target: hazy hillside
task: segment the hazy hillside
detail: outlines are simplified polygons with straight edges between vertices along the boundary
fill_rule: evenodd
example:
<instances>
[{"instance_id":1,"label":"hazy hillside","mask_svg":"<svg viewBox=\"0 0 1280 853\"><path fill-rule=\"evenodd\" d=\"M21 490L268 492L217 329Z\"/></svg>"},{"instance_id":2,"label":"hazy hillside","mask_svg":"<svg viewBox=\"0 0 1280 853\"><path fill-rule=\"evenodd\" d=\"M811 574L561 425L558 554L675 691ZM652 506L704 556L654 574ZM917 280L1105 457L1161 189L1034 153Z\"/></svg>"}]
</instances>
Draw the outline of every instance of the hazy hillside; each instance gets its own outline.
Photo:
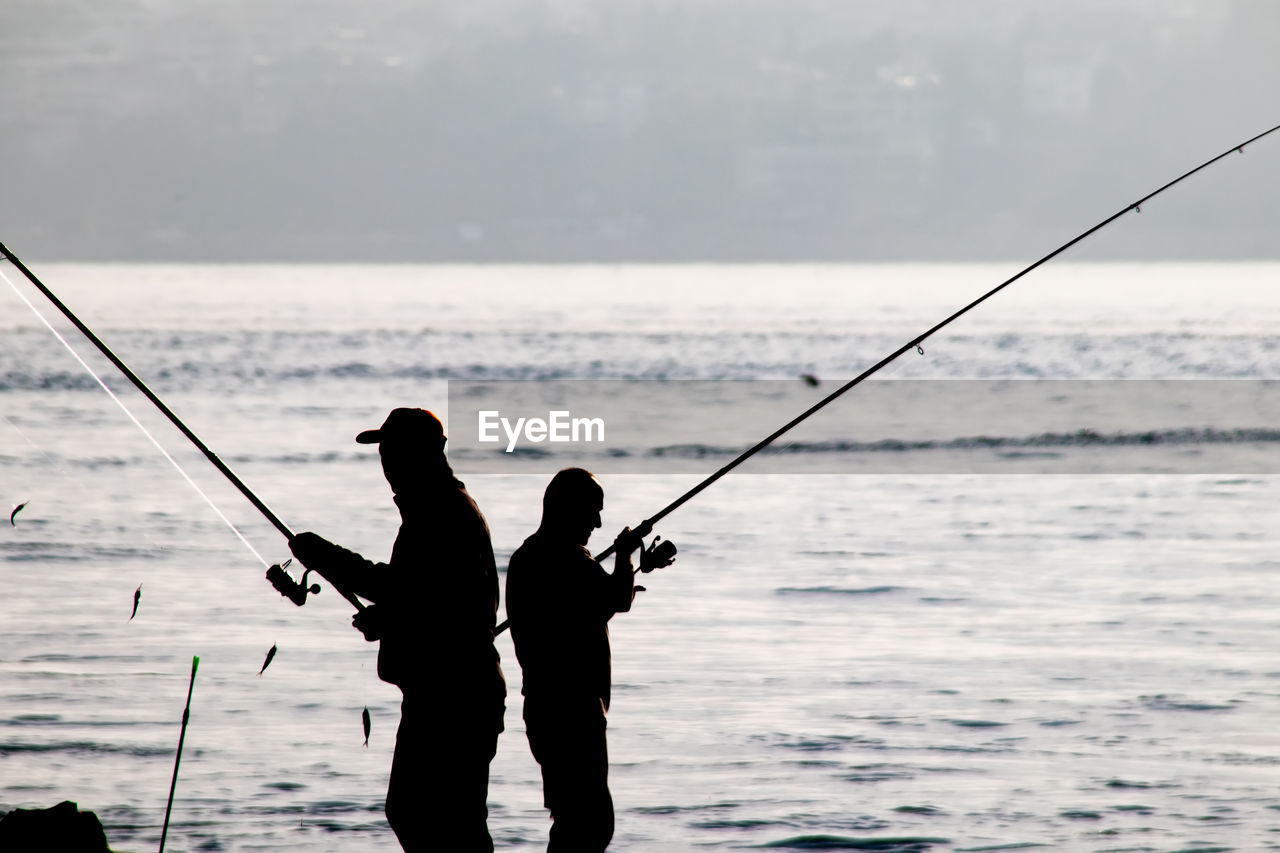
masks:
<instances>
[{"instance_id":1,"label":"hazy hillside","mask_svg":"<svg viewBox=\"0 0 1280 853\"><path fill-rule=\"evenodd\" d=\"M879 0L442 0L5 0L0 6L0 157L5 166L0 238L22 254L49 259L373 260L790 259L1001 258L1035 256L1235 141L1280 122L1273 86L1280 75L1280 5L1270 0ZM1114 257L1280 257L1280 139L1207 173L1125 234L1097 241L1090 253Z\"/></svg>"}]
</instances>

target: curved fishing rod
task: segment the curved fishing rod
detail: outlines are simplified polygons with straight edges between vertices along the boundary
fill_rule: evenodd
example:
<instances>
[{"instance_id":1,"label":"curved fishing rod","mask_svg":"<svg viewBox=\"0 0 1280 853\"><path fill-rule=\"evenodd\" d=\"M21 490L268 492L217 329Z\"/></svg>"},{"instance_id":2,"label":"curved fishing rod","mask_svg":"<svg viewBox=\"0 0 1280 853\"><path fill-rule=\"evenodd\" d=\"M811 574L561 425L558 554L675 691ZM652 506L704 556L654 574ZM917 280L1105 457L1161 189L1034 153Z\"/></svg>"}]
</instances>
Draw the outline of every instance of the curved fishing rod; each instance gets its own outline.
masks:
<instances>
[{"instance_id":1,"label":"curved fishing rod","mask_svg":"<svg viewBox=\"0 0 1280 853\"><path fill-rule=\"evenodd\" d=\"M646 537L657 523L786 433L913 348L923 353L921 344L939 331L1023 277L1087 238L1130 211L1141 212L1141 205L1186 179L1233 153L1242 153L1245 147L1280 129L1277 125L1234 146L1188 171L1118 211L1060 246L956 311L921 334L913 338L749 448L643 522L634 532ZM617 549L611 545L594 558L601 562ZM500 633L509 627L509 619L497 627L496 633Z\"/></svg>"},{"instance_id":2,"label":"curved fishing rod","mask_svg":"<svg viewBox=\"0 0 1280 853\"><path fill-rule=\"evenodd\" d=\"M287 540L293 539L293 533L201 439L84 323L4 244L0 241L0 253L11 263L167 418L250 502ZM268 576L281 592L298 604L303 603L307 590L305 580L286 589L280 586L285 581L292 582L279 564L269 567ZM330 582L358 610L364 610L364 605L353 595ZM117 398L117 402L168 458L168 454ZM225 520L251 550L258 554L224 515ZM213 507L212 502L188 476L188 480ZM170 461L186 476L176 461L169 457ZM99 380L110 395L110 389ZM319 587L313 587L308 591L315 592ZM329 580L318 569L317 573Z\"/></svg>"}]
</instances>

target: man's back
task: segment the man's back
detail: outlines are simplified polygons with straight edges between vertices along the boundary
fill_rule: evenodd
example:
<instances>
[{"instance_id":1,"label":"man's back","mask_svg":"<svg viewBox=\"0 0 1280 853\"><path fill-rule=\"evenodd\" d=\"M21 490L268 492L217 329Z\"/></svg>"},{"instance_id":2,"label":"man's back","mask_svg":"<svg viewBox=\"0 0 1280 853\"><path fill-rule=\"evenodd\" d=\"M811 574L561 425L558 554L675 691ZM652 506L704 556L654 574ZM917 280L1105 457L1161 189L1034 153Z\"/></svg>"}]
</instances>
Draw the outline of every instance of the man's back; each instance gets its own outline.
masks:
<instances>
[{"instance_id":1,"label":"man's back","mask_svg":"<svg viewBox=\"0 0 1280 853\"><path fill-rule=\"evenodd\" d=\"M461 482L455 481L413 496L397 495L395 500L403 518L387 571L391 594L380 604L390 610L379 654L379 675L407 689L445 687L452 691L474 691L477 699L491 688L504 692L498 653L493 643L499 586L487 523Z\"/></svg>"},{"instance_id":2,"label":"man's back","mask_svg":"<svg viewBox=\"0 0 1280 853\"><path fill-rule=\"evenodd\" d=\"M593 560L585 547L566 540L558 540L540 531L529 537L512 556L507 577L507 607L516 654L523 672L523 695L532 699L598 701L607 710L610 696L611 664L607 622L614 613L626 609L630 602L620 601L609 574Z\"/></svg>"}]
</instances>

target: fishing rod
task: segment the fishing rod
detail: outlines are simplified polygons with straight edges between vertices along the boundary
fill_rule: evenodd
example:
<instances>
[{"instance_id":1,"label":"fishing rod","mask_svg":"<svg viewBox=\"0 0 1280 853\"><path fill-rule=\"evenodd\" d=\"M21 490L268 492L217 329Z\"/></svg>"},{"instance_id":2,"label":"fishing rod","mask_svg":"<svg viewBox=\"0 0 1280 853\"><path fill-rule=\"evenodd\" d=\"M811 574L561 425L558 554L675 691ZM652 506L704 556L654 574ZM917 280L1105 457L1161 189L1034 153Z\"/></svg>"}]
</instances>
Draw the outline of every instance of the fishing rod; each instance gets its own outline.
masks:
<instances>
[{"instance_id":1,"label":"fishing rod","mask_svg":"<svg viewBox=\"0 0 1280 853\"><path fill-rule=\"evenodd\" d=\"M1101 221L1021 270L904 344L753 445L640 524L633 532L638 536L648 536L656 524L786 433L913 348L922 354L924 341L1028 274L1131 211L1141 213L1141 205L1186 179L1234 153L1243 153L1245 147L1279 130L1277 125L1234 146L1193 168ZM601 561L616 551L616 544L612 544L594 559ZM500 634L510 626L507 619L496 628L495 635Z\"/></svg>"},{"instance_id":2,"label":"fishing rod","mask_svg":"<svg viewBox=\"0 0 1280 853\"><path fill-rule=\"evenodd\" d=\"M12 264L180 431L249 501L287 540L293 540L294 534L275 514L139 377L6 246L0 241L0 254ZM266 561L172 457L108 387L79 356L38 311L15 287L15 291L62 342L161 452L258 558L266 565ZM313 569L306 569L300 582L294 582L284 570L290 564L287 560L282 564L274 564L268 567L267 577L280 592L300 606L308 593L316 593L320 589L317 585L307 586L306 575ZM320 569L315 572L327 580L359 611L365 607L356 596L338 586Z\"/></svg>"}]
</instances>

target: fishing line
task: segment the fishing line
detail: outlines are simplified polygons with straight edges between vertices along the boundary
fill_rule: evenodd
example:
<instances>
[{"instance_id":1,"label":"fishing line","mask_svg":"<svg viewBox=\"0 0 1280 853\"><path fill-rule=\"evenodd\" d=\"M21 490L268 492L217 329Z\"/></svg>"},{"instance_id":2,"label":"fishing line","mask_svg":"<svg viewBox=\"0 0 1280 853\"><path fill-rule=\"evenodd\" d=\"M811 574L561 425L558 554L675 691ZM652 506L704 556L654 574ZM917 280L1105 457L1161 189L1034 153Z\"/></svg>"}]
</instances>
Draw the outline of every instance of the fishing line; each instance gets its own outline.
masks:
<instances>
[{"instance_id":1,"label":"fishing line","mask_svg":"<svg viewBox=\"0 0 1280 853\"><path fill-rule=\"evenodd\" d=\"M0 276L45 326L62 344L125 414L200 496L245 546L266 568L269 564L259 553L235 525L219 508L210 497L188 474L183 468L127 406L26 296L1 269Z\"/></svg>"},{"instance_id":2,"label":"fishing line","mask_svg":"<svg viewBox=\"0 0 1280 853\"><path fill-rule=\"evenodd\" d=\"M149 401L153 403L260 512L288 539L294 538L292 532L240 479L237 475L200 440L127 365L31 272L4 244L0 242L0 255L7 259L81 331L134 385ZM77 352L1 269L0 274L18 296L172 465L268 571L267 578L272 579L273 572L282 577L288 584L301 592L301 600L295 599L295 603L302 604L308 592L318 592L319 586L307 588L305 572L301 584L293 583L280 565L270 565L212 500ZM198 655L193 660L187 704L184 714L160 848L163 852L189 714L191 694L199 661ZM365 607L355 595L329 580L335 589L359 612ZM365 727L366 745L369 733L369 725L366 717ZM322 570L315 570L323 577L329 579Z\"/></svg>"},{"instance_id":3,"label":"fishing line","mask_svg":"<svg viewBox=\"0 0 1280 853\"><path fill-rule=\"evenodd\" d=\"M22 437L34 450L42 455L52 466L58 464L54 458L31 438L6 415L0 414L0 418L10 427Z\"/></svg>"},{"instance_id":4,"label":"fishing line","mask_svg":"<svg viewBox=\"0 0 1280 853\"><path fill-rule=\"evenodd\" d=\"M287 540L293 540L294 534L270 509L154 392L15 255L1 242L0 254L11 263L141 392L241 493ZM106 385L1 270L0 275L85 368L174 466L264 566L268 567L267 577L277 589L299 605L304 604L307 593L319 591L319 586L307 587L305 571L301 583L293 581L284 570L289 561L281 565L269 565L240 532ZM355 594L333 582L322 568L310 569L328 581L358 611L364 610L364 605Z\"/></svg>"},{"instance_id":5,"label":"fishing line","mask_svg":"<svg viewBox=\"0 0 1280 853\"><path fill-rule=\"evenodd\" d=\"M647 535L655 524L796 426L911 349L924 354L923 343L933 335L1023 277L1087 238L1130 211L1141 212L1141 205L1170 188L1233 153L1243 153L1245 147L1280 129L1278 125L1235 145L1177 177L1113 214L1070 240L956 311L921 334L910 340L745 451L641 524L636 531L642 535ZM602 559L615 551L612 545L595 558Z\"/></svg>"},{"instance_id":6,"label":"fishing line","mask_svg":"<svg viewBox=\"0 0 1280 853\"><path fill-rule=\"evenodd\" d=\"M28 444L38 453L44 457L48 464L60 470L61 466L52 456L33 440L6 415L0 414L0 418L11 428Z\"/></svg>"}]
</instances>

